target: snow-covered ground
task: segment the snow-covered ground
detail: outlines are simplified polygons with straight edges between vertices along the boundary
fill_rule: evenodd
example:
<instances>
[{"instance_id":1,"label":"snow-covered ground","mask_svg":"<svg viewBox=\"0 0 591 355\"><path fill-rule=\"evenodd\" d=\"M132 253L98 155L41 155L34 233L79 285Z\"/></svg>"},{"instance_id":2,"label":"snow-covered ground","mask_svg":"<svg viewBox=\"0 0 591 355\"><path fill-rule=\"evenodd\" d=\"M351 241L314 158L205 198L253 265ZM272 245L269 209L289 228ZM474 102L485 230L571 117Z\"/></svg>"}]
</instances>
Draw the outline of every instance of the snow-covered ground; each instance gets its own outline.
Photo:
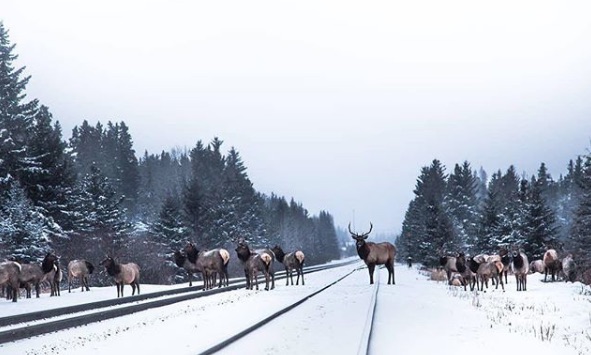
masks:
<instances>
[{"instance_id":1,"label":"snow-covered ground","mask_svg":"<svg viewBox=\"0 0 591 355\"><path fill-rule=\"evenodd\" d=\"M516 292L514 279L510 279L505 291L468 292L433 281L416 270L396 265L396 286L382 284L387 280L387 272L382 268L375 323L370 349L371 354L497 354L501 351L522 349L537 355L552 354L591 354L591 312L589 290L579 284L541 283L541 275L529 275L527 292ZM0 354L155 354L159 353L196 354L275 312L280 308L299 300L359 267L361 263L306 275L306 286L286 287L283 279L277 282L276 289L269 292L238 290L179 303L165 307L47 335L0 345ZM356 354L369 305L372 288L368 283L367 269L353 273L337 284L220 352L224 354ZM62 293L60 298L22 299L17 303L0 302L0 316L111 298L116 294L115 287L94 288L89 292ZM143 292L162 289L173 286L142 285Z\"/></svg>"}]
</instances>

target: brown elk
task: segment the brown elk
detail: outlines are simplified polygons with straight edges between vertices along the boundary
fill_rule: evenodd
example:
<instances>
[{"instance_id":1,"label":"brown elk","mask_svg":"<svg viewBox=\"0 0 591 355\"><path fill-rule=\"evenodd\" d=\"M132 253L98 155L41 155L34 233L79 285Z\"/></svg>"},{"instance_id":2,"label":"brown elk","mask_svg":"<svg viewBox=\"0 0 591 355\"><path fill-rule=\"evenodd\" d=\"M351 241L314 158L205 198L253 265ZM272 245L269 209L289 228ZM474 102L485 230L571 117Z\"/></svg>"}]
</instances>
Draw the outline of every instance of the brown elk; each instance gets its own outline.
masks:
<instances>
[{"instance_id":1,"label":"brown elk","mask_svg":"<svg viewBox=\"0 0 591 355\"><path fill-rule=\"evenodd\" d=\"M235 250L238 258L243 264L246 280L246 288L252 290L254 285L258 291L258 271L262 272L265 278L265 290L275 289L273 265L275 258L275 254L270 249L264 249L257 251L252 251L243 238L239 238L238 245ZM271 280L271 286L268 285Z\"/></svg>"},{"instance_id":2,"label":"brown elk","mask_svg":"<svg viewBox=\"0 0 591 355\"><path fill-rule=\"evenodd\" d=\"M293 270L295 269L297 274L296 285L299 285L300 274L302 279L302 285L304 285L304 278L303 267L305 259L305 254L301 250L297 250L286 254L280 246L277 245L271 249L275 255L278 261L284 265L286 272L286 286L289 285L289 281L291 281L291 285L294 285L293 280Z\"/></svg>"},{"instance_id":3,"label":"brown elk","mask_svg":"<svg viewBox=\"0 0 591 355\"><path fill-rule=\"evenodd\" d=\"M86 260L82 259L69 261L67 268L68 276L68 292L71 292L72 284L74 279L79 278L82 292L85 290L89 292L89 284L88 286L89 279L89 275L93 273L94 269L94 265Z\"/></svg>"},{"instance_id":4,"label":"brown elk","mask_svg":"<svg viewBox=\"0 0 591 355\"><path fill-rule=\"evenodd\" d=\"M124 285L127 284L131 285L132 289L132 296L135 295L136 287L138 295L140 294L140 286L139 282L140 276L140 268L136 263L130 262L132 263L121 264L117 263L112 257L108 256L99 264L104 266L108 274L113 277L117 288L117 297L123 297L123 293Z\"/></svg>"},{"instance_id":5,"label":"brown elk","mask_svg":"<svg viewBox=\"0 0 591 355\"><path fill-rule=\"evenodd\" d=\"M365 263L368 267L370 279L370 284L374 284L373 276L374 270L376 265L385 265L388 271L388 284L395 284L394 261L396 253L396 248L391 243L387 242L375 243L366 241L374 226L370 222L370 230L366 233L357 234L351 231L351 226L349 222L348 228L349 232L354 240L356 241L356 248L359 256Z\"/></svg>"},{"instance_id":6,"label":"brown elk","mask_svg":"<svg viewBox=\"0 0 591 355\"><path fill-rule=\"evenodd\" d=\"M10 291L7 295L7 299L11 298L13 302L17 302L19 286L20 284L19 278L21 271L21 265L13 261L0 262L0 286L7 286Z\"/></svg>"},{"instance_id":7,"label":"brown elk","mask_svg":"<svg viewBox=\"0 0 591 355\"><path fill-rule=\"evenodd\" d=\"M219 275L219 287L222 287L223 284L228 285L227 265L229 258L229 253L224 249L216 249L205 251L199 251L193 243L188 242L184 249L188 262L189 262L195 265L196 270L202 272L204 281L204 290L214 288L216 277L215 275Z\"/></svg>"}]
</instances>

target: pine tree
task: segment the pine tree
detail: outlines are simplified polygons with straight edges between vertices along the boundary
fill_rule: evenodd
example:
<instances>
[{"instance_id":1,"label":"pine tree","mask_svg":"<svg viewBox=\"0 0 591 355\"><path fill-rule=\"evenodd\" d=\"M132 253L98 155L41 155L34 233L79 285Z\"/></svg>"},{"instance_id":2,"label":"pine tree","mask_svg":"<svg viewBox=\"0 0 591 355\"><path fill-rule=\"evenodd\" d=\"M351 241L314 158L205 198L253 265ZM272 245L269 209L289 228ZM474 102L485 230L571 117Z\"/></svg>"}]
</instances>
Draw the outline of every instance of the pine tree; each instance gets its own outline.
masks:
<instances>
[{"instance_id":1,"label":"pine tree","mask_svg":"<svg viewBox=\"0 0 591 355\"><path fill-rule=\"evenodd\" d=\"M45 214L56 222L52 231L53 239L63 237L63 230L72 229L72 222L70 218L72 211L68 206L76 180L72 158L65 153L66 143L62 141L61 128L58 121L52 125L52 116L47 107L41 106L35 118L34 125L30 134L29 151L38 164L36 169L30 170L24 174L25 187L28 196L35 206L42 208Z\"/></svg>"},{"instance_id":2,"label":"pine tree","mask_svg":"<svg viewBox=\"0 0 591 355\"><path fill-rule=\"evenodd\" d=\"M497 251L498 243L497 237L500 223L500 211L501 209L499 200L495 189L489 190L487 198L485 200L477 235L478 237L476 243L476 252L481 253L494 253ZM495 173L491 179L495 180Z\"/></svg>"},{"instance_id":3,"label":"pine tree","mask_svg":"<svg viewBox=\"0 0 591 355\"><path fill-rule=\"evenodd\" d=\"M586 272L591 268L591 183L591 153L585 159L579 182L579 186L581 193L578 206L575 211L575 215L569 239L569 251L573 252L583 270Z\"/></svg>"},{"instance_id":4,"label":"pine tree","mask_svg":"<svg viewBox=\"0 0 591 355\"><path fill-rule=\"evenodd\" d=\"M125 218L125 209L121 208L122 198L118 196L108 179L101 172L99 168L93 166L81 182L77 204L79 213L77 235L72 237L73 247L83 255L92 255L96 260L106 255L121 256L125 255L126 249L126 243L131 227Z\"/></svg>"},{"instance_id":5,"label":"pine tree","mask_svg":"<svg viewBox=\"0 0 591 355\"><path fill-rule=\"evenodd\" d=\"M527 255L535 259L540 259L548 248L560 249L557 243L556 234L555 215L553 210L549 208L543 196L544 186L544 181L540 182L538 179L532 178L529 200L527 206L526 215L524 220L526 232L523 248Z\"/></svg>"},{"instance_id":6,"label":"pine tree","mask_svg":"<svg viewBox=\"0 0 591 355\"><path fill-rule=\"evenodd\" d=\"M434 266L438 261L440 254L446 252L456 252L461 249L462 245L458 238L454 235L451 221L444 202L446 191L446 178L444 168L440 161L435 159L429 167L423 167L414 191L415 195L416 203L420 211L422 221L424 224L424 234L418 237L418 245L417 260L424 263L425 265Z\"/></svg>"},{"instance_id":7,"label":"pine tree","mask_svg":"<svg viewBox=\"0 0 591 355\"><path fill-rule=\"evenodd\" d=\"M50 248L50 242L48 234L48 227L50 224L38 208L35 207L27 197L25 191L17 183L13 183L4 198L0 198L1 205L0 212L0 240L5 248L2 257L11 257L23 262L40 262Z\"/></svg>"},{"instance_id":8,"label":"pine tree","mask_svg":"<svg viewBox=\"0 0 591 355\"><path fill-rule=\"evenodd\" d=\"M474 253L475 239L479 217L478 207L480 203L477 196L478 182L478 178L471 168L469 163L466 160L460 167L457 163L454 168L454 172L448 177L448 192L446 196L446 205L450 215L454 229L454 233L461 242L463 247L462 250L466 250Z\"/></svg>"},{"instance_id":9,"label":"pine tree","mask_svg":"<svg viewBox=\"0 0 591 355\"><path fill-rule=\"evenodd\" d=\"M28 151L28 135L31 129L33 120L37 110L38 104L37 100L25 102L26 95L25 90L31 76L23 77L25 66L15 70L13 63L19 56L13 53L15 45L10 43L8 32L5 28L3 22L0 21L0 141L0 186L0 193L5 193L11 188L11 184L15 181L22 183L22 174L36 168L36 163Z\"/></svg>"},{"instance_id":10,"label":"pine tree","mask_svg":"<svg viewBox=\"0 0 591 355\"><path fill-rule=\"evenodd\" d=\"M151 225L152 242L154 243L162 258L172 250L180 250L185 244L188 238L188 229L183 221L181 202L177 193L171 192L165 200L160 213L158 220Z\"/></svg>"}]
</instances>

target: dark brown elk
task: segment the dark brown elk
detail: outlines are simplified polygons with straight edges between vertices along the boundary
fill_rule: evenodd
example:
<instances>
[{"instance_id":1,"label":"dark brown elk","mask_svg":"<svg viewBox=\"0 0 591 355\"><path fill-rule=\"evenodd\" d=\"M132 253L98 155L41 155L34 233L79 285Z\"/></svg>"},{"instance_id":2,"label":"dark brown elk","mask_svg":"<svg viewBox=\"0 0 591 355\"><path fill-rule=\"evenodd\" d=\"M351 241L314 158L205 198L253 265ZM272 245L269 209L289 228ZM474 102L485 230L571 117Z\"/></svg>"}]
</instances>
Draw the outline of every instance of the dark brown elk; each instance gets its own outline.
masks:
<instances>
[{"instance_id":1,"label":"dark brown elk","mask_svg":"<svg viewBox=\"0 0 591 355\"><path fill-rule=\"evenodd\" d=\"M221 287L224 283L224 279L227 287L228 283L227 265L229 258L229 253L224 249L216 249L205 251L199 251L194 244L190 242L183 248L189 262L195 265L195 269L203 273L204 285L204 290L213 288L215 281L215 275L219 275L219 283L218 287Z\"/></svg>"},{"instance_id":2,"label":"dark brown elk","mask_svg":"<svg viewBox=\"0 0 591 355\"><path fill-rule=\"evenodd\" d=\"M246 280L247 289L253 289L254 285L258 291L258 272L262 272L265 278L266 285L265 286L265 290L274 289L274 280L273 263L275 259L274 253L270 249L265 249L258 251L252 251L242 237L238 243L236 250L235 250L239 259L243 264Z\"/></svg>"},{"instance_id":3,"label":"dark brown elk","mask_svg":"<svg viewBox=\"0 0 591 355\"><path fill-rule=\"evenodd\" d=\"M189 279L189 287L192 287L192 282L193 274L200 273L204 274L202 268L198 268L197 264L189 261L187 256L182 253L177 249L173 254L173 258L175 263L178 267L183 268L187 272Z\"/></svg>"},{"instance_id":4,"label":"dark brown elk","mask_svg":"<svg viewBox=\"0 0 591 355\"><path fill-rule=\"evenodd\" d=\"M511 262L511 256L509 250L505 247L501 247L498 254L503 265L503 271L501 272L501 276L502 278L504 274L505 282L506 285L508 282L508 272L510 268Z\"/></svg>"},{"instance_id":5,"label":"dark brown elk","mask_svg":"<svg viewBox=\"0 0 591 355\"><path fill-rule=\"evenodd\" d=\"M516 279L517 287L517 291L527 291L527 276L529 272L529 262L527 256L516 247L513 247L511 255L511 267Z\"/></svg>"},{"instance_id":6,"label":"dark brown elk","mask_svg":"<svg viewBox=\"0 0 591 355\"><path fill-rule=\"evenodd\" d=\"M113 277L117 288L117 297L123 297L123 289L125 284L131 285L132 289L132 297L135 293L136 288L139 296L140 292L140 286L139 282L140 278L140 270L138 265L134 263L119 264L111 257L109 256L100 263L105 268L108 274Z\"/></svg>"},{"instance_id":7,"label":"dark brown elk","mask_svg":"<svg viewBox=\"0 0 591 355\"><path fill-rule=\"evenodd\" d=\"M13 302L17 302L19 286L20 284L19 277L21 270L21 266L19 263L12 261L0 262L0 286L5 286L9 289L11 294L9 295Z\"/></svg>"},{"instance_id":8,"label":"dark brown elk","mask_svg":"<svg viewBox=\"0 0 591 355\"><path fill-rule=\"evenodd\" d=\"M387 242L375 243L366 241L374 226L370 222L370 230L366 233L357 234L351 231L351 226L349 222L348 228L349 232L354 240L356 241L356 247L359 257L364 261L368 268L370 279L370 284L374 284L373 274L376 265L385 265L388 271L388 284L395 284L394 262L396 253L396 248L391 243Z\"/></svg>"},{"instance_id":9,"label":"dark brown elk","mask_svg":"<svg viewBox=\"0 0 591 355\"><path fill-rule=\"evenodd\" d=\"M305 285L304 281L303 264L304 266L305 257L304 253L300 250L299 250L285 254L283 250L280 246L277 245L271 249L275 255L278 261L284 265L286 273L286 287L291 280L291 285L294 285L293 280L293 270L296 270L297 275L296 284L297 285L299 284L300 274L302 279L302 285Z\"/></svg>"},{"instance_id":10,"label":"dark brown elk","mask_svg":"<svg viewBox=\"0 0 591 355\"><path fill-rule=\"evenodd\" d=\"M461 282L465 290L467 289L467 285L470 285L470 291L473 291L476 283L476 273L477 269L473 272L467 263L466 258L464 253L459 253L456 259L456 267L457 271L461 277Z\"/></svg>"},{"instance_id":11,"label":"dark brown elk","mask_svg":"<svg viewBox=\"0 0 591 355\"><path fill-rule=\"evenodd\" d=\"M49 283L51 291L50 296L60 296L60 283L62 279L62 272L59 265L59 258L55 255L51 253L47 253L41 264L41 268L44 273L43 281Z\"/></svg>"},{"instance_id":12,"label":"dark brown elk","mask_svg":"<svg viewBox=\"0 0 591 355\"><path fill-rule=\"evenodd\" d=\"M94 269L93 264L83 259L78 260L73 260L68 263L67 272L68 270L68 292L71 292L72 283L75 278L79 278L81 286L82 291L89 291L89 287L88 283L89 275L93 273Z\"/></svg>"}]
</instances>

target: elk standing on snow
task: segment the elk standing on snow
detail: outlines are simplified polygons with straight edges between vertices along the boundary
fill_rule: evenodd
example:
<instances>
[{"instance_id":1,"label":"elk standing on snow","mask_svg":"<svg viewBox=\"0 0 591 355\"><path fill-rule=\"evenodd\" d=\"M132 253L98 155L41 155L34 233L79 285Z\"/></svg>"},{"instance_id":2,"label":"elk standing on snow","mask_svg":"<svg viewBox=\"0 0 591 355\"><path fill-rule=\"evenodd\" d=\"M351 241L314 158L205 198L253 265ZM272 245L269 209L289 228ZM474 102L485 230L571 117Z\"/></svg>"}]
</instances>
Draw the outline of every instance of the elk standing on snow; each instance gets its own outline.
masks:
<instances>
[{"instance_id":1,"label":"elk standing on snow","mask_svg":"<svg viewBox=\"0 0 591 355\"><path fill-rule=\"evenodd\" d=\"M88 283L89 275L93 273L94 269L93 264L85 260L82 259L78 260L73 260L68 263L67 272L68 270L68 292L71 292L72 282L75 278L79 278L81 286L82 291L89 291L89 287Z\"/></svg>"},{"instance_id":2,"label":"elk standing on snow","mask_svg":"<svg viewBox=\"0 0 591 355\"><path fill-rule=\"evenodd\" d=\"M518 248L514 247L512 251L512 260L511 264L512 270L515 276L517 285L517 291L526 291L527 283L527 275L529 272L529 265L527 256L522 252L520 252Z\"/></svg>"},{"instance_id":3,"label":"elk standing on snow","mask_svg":"<svg viewBox=\"0 0 591 355\"><path fill-rule=\"evenodd\" d=\"M9 295L7 291L7 299L12 298L12 302L17 302L19 286L20 284L19 278L21 270L21 266L19 263L12 261L0 262L0 286L6 285L10 291Z\"/></svg>"},{"instance_id":4,"label":"elk standing on snow","mask_svg":"<svg viewBox=\"0 0 591 355\"><path fill-rule=\"evenodd\" d=\"M114 278L117 289L117 297L123 297L123 289L125 284L130 284L132 288L132 295L134 295L137 286L138 296L140 293L140 286L139 282L140 276L140 270L138 265L134 263L120 264L116 262L112 257L108 257L101 262L101 265L105 267L108 274Z\"/></svg>"},{"instance_id":5,"label":"elk standing on snow","mask_svg":"<svg viewBox=\"0 0 591 355\"><path fill-rule=\"evenodd\" d=\"M575 282L576 278L576 264L574 260L573 259L572 254L568 254L562 261L562 267L565 278L565 282L572 281L570 282Z\"/></svg>"},{"instance_id":6,"label":"elk standing on snow","mask_svg":"<svg viewBox=\"0 0 591 355\"><path fill-rule=\"evenodd\" d=\"M274 289L274 278L272 266L275 258L274 254L271 250L265 249L259 252L251 251L245 241L241 238L236 249L237 256L243 263L245 273L247 290L248 289L252 290L254 284L258 291L258 272L262 271L265 277L266 285L265 290ZM272 278L272 284L269 289L269 284L270 278Z\"/></svg>"},{"instance_id":7,"label":"elk standing on snow","mask_svg":"<svg viewBox=\"0 0 591 355\"><path fill-rule=\"evenodd\" d=\"M370 279L370 284L374 284L373 273L376 265L385 265L388 271L388 284L395 284L394 261L396 253L396 248L391 243L387 242L375 243L366 241L374 226L370 222L370 230L366 233L359 234L351 232L351 226L349 222L348 228L349 232L354 240L356 241L356 248L359 256L365 263L368 267Z\"/></svg>"},{"instance_id":8,"label":"elk standing on snow","mask_svg":"<svg viewBox=\"0 0 591 355\"><path fill-rule=\"evenodd\" d=\"M300 250L286 254L284 252L280 246L277 245L271 249L280 263L283 263L286 271L286 286L289 285L289 281L291 280L291 285L293 285L293 270L295 269L297 274L296 285L299 285L300 274L302 279L302 285L304 285L304 279L303 266L305 258L304 253Z\"/></svg>"},{"instance_id":9,"label":"elk standing on snow","mask_svg":"<svg viewBox=\"0 0 591 355\"><path fill-rule=\"evenodd\" d=\"M544 254L543 258L544 268L544 273L545 275L544 280L545 283L549 272L551 273L551 281L555 281L556 274L561 270L562 266L555 249L548 249Z\"/></svg>"},{"instance_id":10,"label":"elk standing on snow","mask_svg":"<svg viewBox=\"0 0 591 355\"><path fill-rule=\"evenodd\" d=\"M59 258L55 255L51 253L47 253L41 264L41 268L44 273L43 281L47 281L50 285L51 293L50 291L50 296L60 296L60 284L63 275L61 270L59 266Z\"/></svg>"},{"instance_id":11,"label":"elk standing on snow","mask_svg":"<svg viewBox=\"0 0 591 355\"><path fill-rule=\"evenodd\" d=\"M175 263L178 267L183 268L187 272L189 280L189 287L193 286L192 285L193 274L198 272L204 274L202 268L198 268L197 263L192 263L188 260L187 256L182 254L179 250L175 250L173 254L173 258ZM204 280L204 287L205 285L205 278Z\"/></svg>"},{"instance_id":12,"label":"elk standing on snow","mask_svg":"<svg viewBox=\"0 0 591 355\"><path fill-rule=\"evenodd\" d=\"M215 284L215 275L219 275L219 288L223 285L225 280L226 287L228 283L227 265L229 258L229 253L224 249L216 249L204 251L199 251L193 243L189 242L185 247L184 250L187 256L189 262L196 265L196 269L203 273L204 285L204 290L213 288Z\"/></svg>"}]
</instances>

